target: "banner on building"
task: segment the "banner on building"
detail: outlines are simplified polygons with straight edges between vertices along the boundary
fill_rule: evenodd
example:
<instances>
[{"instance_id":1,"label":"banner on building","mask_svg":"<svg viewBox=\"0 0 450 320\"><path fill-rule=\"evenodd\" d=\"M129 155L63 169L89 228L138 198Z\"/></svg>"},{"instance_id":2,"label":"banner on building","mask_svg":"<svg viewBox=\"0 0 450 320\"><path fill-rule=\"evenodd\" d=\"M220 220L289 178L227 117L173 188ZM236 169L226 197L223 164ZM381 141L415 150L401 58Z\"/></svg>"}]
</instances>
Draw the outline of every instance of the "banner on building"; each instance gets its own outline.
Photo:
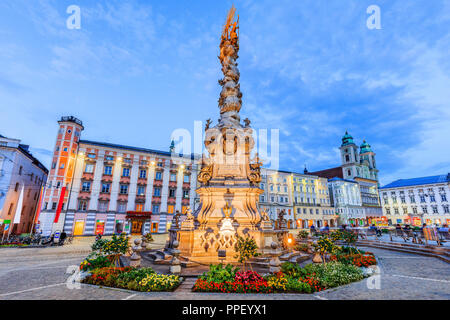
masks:
<instances>
[{"instance_id":1,"label":"banner on building","mask_svg":"<svg viewBox=\"0 0 450 320\"><path fill-rule=\"evenodd\" d=\"M16 208L16 211L14 217L13 224L17 224L20 223L22 211L23 203L24 185L22 185L22 186L18 201Z\"/></svg>"},{"instance_id":2,"label":"banner on building","mask_svg":"<svg viewBox=\"0 0 450 320\"><path fill-rule=\"evenodd\" d=\"M61 191L59 200L56 213L55 216L54 223L58 223L64 200L65 193L66 191L66 187L64 186Z\"/></svg>"},{"instance_id":3,"label":"banner on building","mask_svg":"<svg viewBox=\"0 0 450 320\"><path fill-rule=\"evenodd\" d=\"M36 210L35 218L34 223L38 225L39 217L41 210L42 201L44 194L44 187L41 187L38 203Z\"/></svg>"}]
</instances>

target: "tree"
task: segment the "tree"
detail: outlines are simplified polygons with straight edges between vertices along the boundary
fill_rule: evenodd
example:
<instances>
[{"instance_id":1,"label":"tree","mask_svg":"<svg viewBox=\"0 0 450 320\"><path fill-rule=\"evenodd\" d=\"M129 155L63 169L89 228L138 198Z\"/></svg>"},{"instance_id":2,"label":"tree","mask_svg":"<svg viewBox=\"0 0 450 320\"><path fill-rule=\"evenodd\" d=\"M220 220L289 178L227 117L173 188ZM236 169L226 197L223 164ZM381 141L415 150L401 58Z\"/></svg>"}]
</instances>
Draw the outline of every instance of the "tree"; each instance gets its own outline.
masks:
<instances>
[{"instance_id":1,"label":"tree","mask_svg":"<svg viewBox=\"0 0 450 320\"><path fill-rule=\"evenodd\" d=\"M245 273L245 269L247 261L252 258L261 255L258 251L258 247L255 240L247 234L245 237L239 236L238 234L237 241L237 242L235 246L235 250L238 254L234 257L237 258L240 263L243 263L243 268ZM251 265L250 263L250 268L252 269Z\"/></svg>"}]
</instances>

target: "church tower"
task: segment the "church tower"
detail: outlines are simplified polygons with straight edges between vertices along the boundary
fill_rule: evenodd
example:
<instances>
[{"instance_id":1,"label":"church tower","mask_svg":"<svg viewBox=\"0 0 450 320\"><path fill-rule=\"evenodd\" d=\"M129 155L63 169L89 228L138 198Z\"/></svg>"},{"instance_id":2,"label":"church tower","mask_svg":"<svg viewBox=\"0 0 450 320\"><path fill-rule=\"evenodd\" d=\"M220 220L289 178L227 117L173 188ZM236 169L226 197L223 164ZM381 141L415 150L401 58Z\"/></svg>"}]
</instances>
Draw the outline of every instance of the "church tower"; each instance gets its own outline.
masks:
<instances>
[{"instance_id":1,"label":"church tower","mask_svg":"<svg viewBox=\"0 0 450 320\"><path fill-rule=\"evenodd\" d=\"M376 165L375 157L375 153L372 150L370 145L364 140L360 147L360 151L361 163L362 164L368 168L367 177L367 178L378 181L378 171Z\"/></svg>"},{"instance_id":2,"label":"church tower","mask_svg":"<svg viewBox=\"0 0 450 320\"><path fill-rule=\"evenodd\" d=\"M352 179L355 177L360 175L360 171L359 167L360 157L357 146L354 142L352 137L346 130L346 132L342 139L342 143L340 148L341 154L341 161L342 165L343 175L345 179Z\"/></svg>"},{"instance_id":3,"label":"church tower","mask_svg":"<svg viewBox=\"0 0 450 320\"><path fill-rule=\"evenodd\" d=\"M70 185L74 174L75 164L78 152L78 146L82 130L84 129L82 122L78 119L72 116L64 116L58 122L59 126L56 141L50 172L48 177L46 190L44 195L43 208L40 220L41 220L43 232L47 233L56 228L62 229L62 224L64 220L63 214L67 207L68 202Z\"/></svg>"}]
</instances>

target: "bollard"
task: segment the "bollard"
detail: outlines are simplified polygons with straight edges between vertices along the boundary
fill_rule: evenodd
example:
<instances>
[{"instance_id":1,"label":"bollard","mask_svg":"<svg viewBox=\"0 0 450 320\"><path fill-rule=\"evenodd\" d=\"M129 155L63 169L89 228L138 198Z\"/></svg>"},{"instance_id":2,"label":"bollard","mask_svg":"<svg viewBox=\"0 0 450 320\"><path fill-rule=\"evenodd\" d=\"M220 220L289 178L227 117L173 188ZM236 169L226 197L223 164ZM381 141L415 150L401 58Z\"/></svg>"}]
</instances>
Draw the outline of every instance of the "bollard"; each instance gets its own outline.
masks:
<instances>
[{"instance_id":1,"label":"bollard","mask_svg":"<svg viewBox=\"0 0 450 320\"><path fill-rule=\"evenodd\" d=\"M136 268L140 267L141 263L141 257L139 253L140 250L142 250L142 248L140 245L142 241L140 240L142 239L135 239L134 242L135 246L132 247L132 254L130 258L130 266L132 267L136 267Z\"/></svg>"},{"instance_id":2,"label":"bollard","mask_svg":"<svg viewBox=\"0 0 450 320\"><path fill-rule=\"evenodd\" d=\"M281 271L280 264L281 266L281 262L278 257L280 256L281 252L277 251L278 245L276 242L272 242L271 244L272 252L271 251L272 258L269 263L270 268L269 269L270 273L274 274Z\"/></svg>"},{"instance_id":3,"label":"bollard","mask_svg":"<svg viewBox=\"0 0 450 320\"><path fill-rule=\"evenodd\" d=\"M179 243L176 239L173 243L173 248L172 253L173 257L171 261L170 272L172 274L179 275L181 272L181 265L179 259L180 250L178 250Z\"/></svg>"}]
</instances>

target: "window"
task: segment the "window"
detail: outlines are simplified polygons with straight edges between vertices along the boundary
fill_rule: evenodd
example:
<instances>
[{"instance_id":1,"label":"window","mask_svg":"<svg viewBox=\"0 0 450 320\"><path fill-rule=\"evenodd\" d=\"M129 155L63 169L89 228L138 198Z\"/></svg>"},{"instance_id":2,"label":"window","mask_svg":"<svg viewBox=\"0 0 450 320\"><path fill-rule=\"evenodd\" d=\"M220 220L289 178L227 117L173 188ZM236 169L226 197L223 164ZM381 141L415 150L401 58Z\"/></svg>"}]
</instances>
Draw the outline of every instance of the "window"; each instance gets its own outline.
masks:
<instances>
[{"instance_id":1,"label":"window","mask_svg":"<svg viewBox=\"0 0 450 320\"><path fill-rule=\"evenodd\" d=\"M448 205L444 205L443 207L444 211L444 213L450 213L449 208L449 206Z\"/></svg>"},{"instance_id":2,"label":"window","mask_svg":"<svg viewBox=\"0 0 450 320\"><path fill-rule=\"evenodd\" d=\"M175 195L176 189L170 188L169 191L169 197L173 197L171 198L175 197Z\"/></svg>"},{"instance_id":3,"label":"window","mask_svg":"<svg viewBox=\"0 0 450 320\"><path fill-rule=\"evenodd\" d=\"M428 213L427 208L427 206L422 206L422 210L424 214L425 212L425 214Z\"/></svg>"},{"instance_id":4,"label":"window","mask_svg":"<svg viewBox=\"0 0 450 320\"><path fill-rule=\"evenodd\" d=\"M147 170L143 169L141 169L139 174L139 178L144 179L146 178L147 174Z\"/></svg>"},{"instance_id":5,"label":"window","mask_svg":"<svg viewBox=\"0 0 450 320\"><path fill-rule=\"evenodd\" d=\"M303 210L303 214L307 214L307 211L304 207Z\"/></svg>"},{"instance_id":6,"label":"window","mask_svg":"<svg viewBox=\"0 0 450 320\"><path fill-rule=\"evenodd\" d=\"M114 157L112 156L105 156L105 160L108 161L113 161L114 159Z\"/></svg>"},{"instance_id":7,"label":"window","mask_svg":"<svg viewBox=\"0 0 450 320\"><path fill-rule=\"evenodd\" d=\"M436 214L438 213L438 209L437 206L432 206L433 213Z\"/></svg>"},{"instance_id":8,"label":"window","mask_svg":"<svg viewBox=\"0 0 450 320\"><path fill-rule=\"evenodd\" d=\"M171 173L170 176L170 181L176 181L177 179L176 174L175 173Z\"/></svg>"},{"instance_id":9,"label":"window","mask_svg":"<svg viewBox=\"0 0 450 320\"><path fill-rule=\"evenodd\" d=\"M82 192L88 192L90 191L91 183L92 182L89 182L85 181L84 183L83 181L82 188Z\"/></svg>"},{"instance_id":10,"label":"window","mask_svg":"<svg viewBox=\"0 0 450 320\"><path fill-rule=\"evenodd\" d=\"M174 205L168 205L168 207L167 211L169 214L173 214L174 212Z\"/></svg>"},{"instance_id":11,"label":"window","mask_svg":"<svg viewBox=\"0 0 450 320\"><path fill-rule=\"evenodd\" d=\"M185 190L187 189L183 190L183 198L189 198L189 190Z\"/></svg>"},{"instance_id":12,"label":"window","mask_svg":"<svg viewBox=\"0 0 450 320\"><path fill-rule=\"evenodd\" d=\"M415 203L415 197L414 196L410 196L410 201L411 203Z\"/></svg>"},{"instance_id":13,"label":"window","mask_svg":"<svg viewBox=\"0 0 450 320\"><path fill-rule=\"evenodd\" d=\"M8 210L8 215L11 215L14 204L12 203L11 203Z\"/></svg>"},{"instance_id":14,"label":"window","mask_svg":"<svg viewBox=\"0 0 450 320\"><path fill-rule=\"evenodd\" d=\"M435 197L434 195L430 195L430 202L436 202Z\"/></svg>"},{"instance_id":15,"label":"window","mask_svg":"<svg viewBox=\"0 0 450 320\"><path fill-rule=\"evenodd\" d=\"M446 202L447 200L446 195L445 194L441 194L441 200L442 202Z\"/></svg>"},{"instance_id":16,"label":"window","mask_svg":"<svg viewBox=\"0 0 450 320\"><path fill-rule=\"evenodd\" d=\"M104 174L107 175L112 175L112 166L105 166L104 169Z\"/></svg>"},{"instance_id":17,"label":"window","mask_svg":"<svg viewBox=\"0 0 450 320\"><path fill-rule=\"evenodd\" d=\"M52 169L55 169L56 167L56 162L53 162L52 165Z\"/></svg>"},{"instance_id":18,"label":"window","mask_svg":"<svg viewBox=\"0 0 450 320\"><path fill-rule=\"evenodd\" d=\"M159 196L157 197L161 196L161 188L154 188L154 196Z\"/></svg>"},{"instance_id":19,"label":"window","mask_svg":"<svg viewBox=\"0 0 450 320\"><path fill-rule=\"evenodd\" d=\"M189 183L190 181L190 175L184 175L183 182L185 183Z\"/></svg>"},{"instance_id":20,"label":"window","mask_svg":"<svg viewBox=\"0 0 450 320\"><path fill-rule=\"evenodd\" d=\"M17 192L19 188L19 183L16 183L15 187L14 191L15 189L15 192Z\"/></svg>"},{"instance_id":21,"label":"window","mask_svg":"<svg viewBox=\"0 0 450 320\"><path fill-rule=\"evenodd\" d=\"M392 214L390 212L390 208L386 208L386 214L388 215Z\"/></svg>"},{"instance_id":22,"label":"window","mask_svg":"<svg viewBox=\"0 0 450 320\"><path fill-rule=\"evenodd\" d=\"M144 211L143 210L143 204L141 203L137 203L135 209L135 211L140 212Z\"/></svg>"},{"instance_id":23,"label":"window","mask_svg":"<svg viewBox=\"0 0 450 320\"><path fill-rule=\"evenodd\" d=\"M120 186L120 194L128 194L128 185L123 184L121 185Z\"/></svg>"},{"instance_id":24,"label":"window","mask_svg":"<svg viewBox=\"0 0 450 320\"><path fill-rule=\"evenodd\" d=\"M406 203L406 200L404 196L402 197L401 198L401 203Z\"/></svg>"},{"instance_id":25,"label":"window","mask_svg":"<svg viewBox=\"0 0 450 320\"><path fill-rule=\"evenodd\" d=\"M425 196L424 195L420 195L420 201L421 203L425 203Z\"/></svg>"},{"instance_id":26,"label":"window","mask_svg":"<svg viewBox=\"0 0 450 320\"><path fill-rule=\"evenodd\" d=\"M399 209L398 208L394 208L394 212L397 216L399 213Z\"/></svg>"},{"instance_id":27,"label":"window","mask_svg":"<svg viewBox=\"0 0 450 320\"><path fill-rule=\"evenodd\" d=\"M102 193L108 193L110 192L110 188L111 184L107 183L103 183L102 186Z\"/></svg>"},{"instance_id":28,"label":"window","mask_svg":"<svg viewBox=\"0 0 450 320\"><path fill-rule=\"evenodd\" d=\"M87 209L87 201L85 200L79 200L78 209L80 211L86 211ZM56 204L55 202L54 204Z\"/></svg>"},{"instance_id":29,"label":"window","mask_svg":"<svg viewBox=\"0 0 450 320\"><path fill-rule=\"evenodd\" d=\"M155 176L155 180L162 180L162 173L158 171L159 172L156 172Z\"/></svg>"},{"instance_id":30,"label":"window","mask_svg":"<svg viewBox=\"0 0 450 320\"><path fill-rule=\"evenodd\" d=\"M265 199L264 195L261 195L260 197L260 201L263 202L265 201Z\"/></svg>"},{"instance_id":31,"label":"window","mask_svg":"<svg viewBox=\"0 0 450 320\"><path fill-rule=\"evenodd\" d=\"M124 202L118 202L118 212L123 213L126 211L126 205L128 205Z\"/></svg>"},{"instance_id":32,"label":"window","mask_svg":"<svg viewBox=\"0 0 450 320\"><path fill-rule=\"evenodd\" d=\"M388 204L388 199L386 198L384 198L384 204Z\"/></svg>"},{"instance_id":33,"label":"window","mask_svg":"<svg viewBox=\"0 0 450 320\"><path fill-rule=\"evenodd\" d=\"M159 213L159 210L160 206L155 204L155 205L152 206L152 212L155 213Z\"/></svg>"},{"instance_id":34,"label":"window","mask_svg":"<svg viewBox=\"0 0 450 320\"><path fill-rule=\"evenodd\" d=\"M129 177L130 175L130 169L127 167L126 167L122 169L122 176L125 177Z\"/></svg>"},{"instance_id":35,"label":"window","mask_svg":"<svg viewBox=\"0 0 450 320\"><path fill-rule=\"evenodd\" d=\"M141 196L144 195L145 195L145 186L138 186L137 191L137 195Z\"/></svg>"},{"instance_id":36,"label":"window","mask_svg":"<svg viewBox=\"0 0 450 320\"><path fill-rule=\"evenodd\" d=\"M106 212L108 208L108 202L106 201L99 201L98 211L99 210L101 212Z\"/></svg>"},{"instance_id":37,"label":"window","mask_svg":"<svg viewBox=\"0 0 450 320\"><path fill-rule=\"evenodd\" d=\"M404 214L407 214L407 208L405 207L402 208Z\"/></svg>"},{"instance_id":38,"label":"window","mask_svg":"<svg viewBox=\"0 0 450 320\"><path fill-rule=\"evenodd\" d=\"M418 207L413 207L412 210L413 208L413 213L416 214L418 213L417 208Z\"/></svg>"},{"instance_id":39,"label":"window","mask_svg":"<svg viewBox=\"0 0 450 320\"><path fill-rule=\"evenodd\" d=\"M93 173L94 169L94 165L92 164L86 164L85 169L85 173Z\"/></svg>"},{"instance_id":40,"label":"window","mask_svg":"<svg viewBox=\"0 0 450 320\"><path fill-rule=\"evenodd\" d=\"M23 168L24 167L20 166L19 171L19 175L22 175Z\"/></svg>"}]
</instances>

